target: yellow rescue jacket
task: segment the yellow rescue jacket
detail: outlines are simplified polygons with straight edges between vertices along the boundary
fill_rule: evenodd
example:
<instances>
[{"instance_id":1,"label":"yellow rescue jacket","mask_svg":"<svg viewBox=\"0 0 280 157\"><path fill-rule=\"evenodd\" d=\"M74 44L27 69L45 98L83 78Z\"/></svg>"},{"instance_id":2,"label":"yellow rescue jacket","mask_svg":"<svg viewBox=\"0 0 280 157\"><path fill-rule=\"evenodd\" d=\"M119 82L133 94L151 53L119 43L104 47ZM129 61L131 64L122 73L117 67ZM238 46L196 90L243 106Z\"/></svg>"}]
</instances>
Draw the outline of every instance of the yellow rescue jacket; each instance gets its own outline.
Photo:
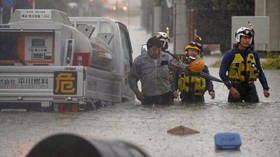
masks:
<instances>
[{"instance_id":1,"label":"yellow rescue jacket","mask_svg":"<svg viewBox=\"0 0 280 157\"><path fill-rule=\"evenodd\" d=\"M245 61L244 59L240 53L236 53L234 57L234 59L230 66L228 76L229 76L229 80L233 83L237 83L244 82L252 83L257 79L259 75L259 71L256 66L256 63L255 58L253 53L249 53Z\"/></svg>"},{"instance_id":2,"label":"yellow rescue jacket","mask_svg":"<svg viewBox=\"0 0 280 157\"><path fill-rule=\"evenodd\" d=\"M179 75L178 84L178 89L187 93L193 92L194 95L200 95L200 96L204 95L204 94L206 90L206 79L201 77L195 76L188 76L183 73Z\"/></svg>"}]
</instances>

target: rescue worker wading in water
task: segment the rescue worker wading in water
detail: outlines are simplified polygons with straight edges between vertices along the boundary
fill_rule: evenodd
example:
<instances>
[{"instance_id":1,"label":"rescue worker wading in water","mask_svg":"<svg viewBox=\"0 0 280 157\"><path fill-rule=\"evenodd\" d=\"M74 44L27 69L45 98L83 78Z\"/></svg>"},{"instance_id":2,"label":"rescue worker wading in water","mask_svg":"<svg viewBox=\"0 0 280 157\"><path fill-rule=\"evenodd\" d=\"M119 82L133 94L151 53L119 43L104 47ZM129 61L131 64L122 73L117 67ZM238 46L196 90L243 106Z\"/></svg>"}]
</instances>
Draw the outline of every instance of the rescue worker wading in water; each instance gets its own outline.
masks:
<instances>
[{"instance_id":1,"label":"rescue worker wading in water","mask_svg":"<svg viewBox=\"0 0 280 157\"><path fill-rule=\"evenodd\" d=\"M269 89L266 78L261 65L259 57L256 51L254 51L251 45L252 39L254 36L254 31L247 27L240 27L235 34L235 36L237 43L232 50L227 51L224 56L221 64L219 73L220 77L225 83L225 84L229 90L229 94L228 99L229 102L259 102L259 100L254 82L259 78L263 88L263 92L265 97L269 97L270 93L269 94Z\"/></svg>"},{"instance_id":2,"label":"rescue worker wading in water","mask_svg":"<svg viewBox=\"0 0 280 157\"><path fill-rule=\"evenodd\" d=\"M169 70L168 66L170 61L173 58L169 54L161 52L161 48L162 44L159 38L153 35L147 42L147 53L143 53L135 59L133 63L132 68L129 74L129 85L136 95L137 99L141 101L142 104L147 105L157 104L160 105L168 105L173 103L173 97L168 78ZM140 79L142 90L139 90L137 83Z\"/></svg>"},{"instance_id":3,"label":"rescue worker wading in water","mask_svg":"<svg viewBox=\"0 0 280 157\"><path fill-rule=\"evenodd\" d=\"M184 103L189 103L204 102L204 94L207 89L209 93L209 94L213 100L215 97L215 93L213 89L213 86L212 81L195 75L196 74L185 73L187 72L182 72L180 73L174 73L173 75L172 88L174 96L178 96L178 91L177 91L179 88L181 101ZM209 74L209 72L208 68L204 63L203 59L201 58L202 50L201 38L197 36L196 35L196 39L190 43L185 47L185 56L186 56L183 61L184 64L186 64L188 70L194 72L199 72L203 71L205 73ZM200 53L200 58L199 56Z\"/></svg>"}]
</instances>

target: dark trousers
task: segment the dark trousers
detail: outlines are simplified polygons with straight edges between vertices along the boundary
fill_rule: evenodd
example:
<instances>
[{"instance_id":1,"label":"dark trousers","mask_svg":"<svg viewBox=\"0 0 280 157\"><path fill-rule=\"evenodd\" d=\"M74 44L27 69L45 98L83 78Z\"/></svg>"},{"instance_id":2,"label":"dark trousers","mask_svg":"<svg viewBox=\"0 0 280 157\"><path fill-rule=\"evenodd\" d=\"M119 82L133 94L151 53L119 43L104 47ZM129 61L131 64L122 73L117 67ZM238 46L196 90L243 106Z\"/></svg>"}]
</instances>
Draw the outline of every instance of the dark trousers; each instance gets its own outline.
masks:
<instances>
[{"instance_id":1,"label":"dark trousers","mask_svg":"<svg viewBox=\"0 0 280 157\"><path fill-rule=\"evenodd\" d=\"M237 89L238 90L240 94L240 98L233 98L231 94L232 93L229 93L228 98L228 102L244 102L242 101L249 102L259 102L259 100L256 89L255 85L253 83L251 84L245 83L241 83L239 84L233 84L233 87Z\"/></svg>"},{"instance_id":2,"label":"dark trousers","mask_svg":"<svg viewBox=\"0 0 280 157\"><path fill-rule=\"evenodd\" d=\"M180 96L182 103L199 103L204 102L204 95L196 95L189 93L182 92Z\"/></svg>"},{"instance_id":3,"label":"dark trousers","mask_svg":"<svg viewBox=\"0 0 280 157\"><path fill-rule=\"evenodd\" d=\"M161 95L153 96L144 96L144 101L142 101L142 104L145 105L150 105L154 104L161 105L169 105L173 104L173 94L172 92L168 92L166 93Z\"/></svg>"}]
</instances>

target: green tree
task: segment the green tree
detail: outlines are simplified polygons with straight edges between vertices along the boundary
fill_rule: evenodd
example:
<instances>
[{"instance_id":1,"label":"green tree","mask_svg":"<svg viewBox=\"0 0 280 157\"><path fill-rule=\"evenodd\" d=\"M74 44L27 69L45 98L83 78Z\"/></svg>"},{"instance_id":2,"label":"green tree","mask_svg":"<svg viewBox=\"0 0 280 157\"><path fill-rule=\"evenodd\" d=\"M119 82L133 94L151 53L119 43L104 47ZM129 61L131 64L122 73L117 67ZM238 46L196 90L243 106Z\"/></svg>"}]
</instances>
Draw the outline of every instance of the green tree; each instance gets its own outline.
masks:
<instances>
[{"instance_id":1,"label":"green tree","mask_svg":"<svg viewBox=\"0 0 280 157\"><path fill-rule=\"evenodd\" d=\"M212 8L214 7L212 0L186 0L187 9L188 8L197 9Z\"/></svg>"},{"instance_id":2,"label":"green tree","mask_svg":"<svg viewBox=\"0 0 280 157\"><path fill-rule=\"evenodd\" d=\"M254 0L212 0L212 2L215 8L221 9L234 10L254 10L254 6L255 2Z\"/></svg>"},{"instance_id":3,"label":"green tree","mask_svg":"<svg viewBox=\"0 0 280 157\"><path fill-rule=\"evenodd\" d=\"M188 8L201 9L206 9L204 8L210 9L214 9L231 10L254 10L254 4L255 4L254 0L186 0L187 6Z\"/></svg>"}]
</instances>

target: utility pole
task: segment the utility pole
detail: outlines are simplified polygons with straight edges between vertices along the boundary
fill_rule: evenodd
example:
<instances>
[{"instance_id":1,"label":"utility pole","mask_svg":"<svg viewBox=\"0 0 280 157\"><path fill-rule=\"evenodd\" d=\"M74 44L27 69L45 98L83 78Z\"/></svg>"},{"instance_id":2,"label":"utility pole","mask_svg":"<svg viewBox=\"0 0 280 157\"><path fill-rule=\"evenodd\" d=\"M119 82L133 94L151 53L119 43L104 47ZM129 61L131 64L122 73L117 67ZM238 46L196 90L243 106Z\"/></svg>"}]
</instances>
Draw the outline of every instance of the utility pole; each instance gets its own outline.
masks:
<instances>
[{"instance_id":1,"label":"utility pole","mask_svg":"<svg viewBox=\"0 0 280 157\"><path fill-rule=\"evenodd\" d=\"M161 8L160 1L157 3L156 3L153 9L153 32L158 32L162 31L161 28L161 19L162 19L161 17L162 13Z\"/></svg>"},{"instance_id":2,"label":"utility pole","mask_svg":"<svg viewBox=\"0 0 280 157\"><path fill-rule=\"evenodd\" d=\"M174 54L184 54L184 48L187 42L188 36L187 22L186 11L186 4L185 0L173 0L173 19L174 37Z\"/></svg>"}]
</instances>

